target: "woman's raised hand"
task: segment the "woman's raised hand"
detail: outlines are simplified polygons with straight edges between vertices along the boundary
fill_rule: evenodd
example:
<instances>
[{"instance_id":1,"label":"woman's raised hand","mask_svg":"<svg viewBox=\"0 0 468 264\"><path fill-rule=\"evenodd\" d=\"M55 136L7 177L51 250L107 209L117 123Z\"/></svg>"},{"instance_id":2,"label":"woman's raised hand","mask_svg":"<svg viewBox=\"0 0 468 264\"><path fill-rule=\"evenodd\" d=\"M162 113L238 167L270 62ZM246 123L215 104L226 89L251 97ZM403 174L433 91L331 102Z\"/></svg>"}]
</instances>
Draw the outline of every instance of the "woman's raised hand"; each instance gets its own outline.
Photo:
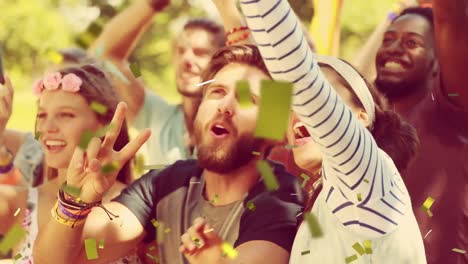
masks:
<instances>
[{"instance_id":1,"label":"woman's raised hand","mask_svg":"<svg viewBox=\"0 0 468 264\"><path fill-rule=\"evenodd\" d=\"M102 200L102 198L111 187L115 181L118 173L123 166L129 159L133 157L138 150L148 139L151 133L149 129L145 129L134 139L119 151L115 151L113 147L116 140L119 134L124 121L127 108L126 104L121 102L118 105L112 120L110 128L106 134L103 141L96 137L92 138L85 153L78 145L75 150L67 171L67 186L80 189L79 199L86 203L94 203ZM112 165L112 171L106 173L101 170L102 166Z\"/></svg>"}]
</instances>

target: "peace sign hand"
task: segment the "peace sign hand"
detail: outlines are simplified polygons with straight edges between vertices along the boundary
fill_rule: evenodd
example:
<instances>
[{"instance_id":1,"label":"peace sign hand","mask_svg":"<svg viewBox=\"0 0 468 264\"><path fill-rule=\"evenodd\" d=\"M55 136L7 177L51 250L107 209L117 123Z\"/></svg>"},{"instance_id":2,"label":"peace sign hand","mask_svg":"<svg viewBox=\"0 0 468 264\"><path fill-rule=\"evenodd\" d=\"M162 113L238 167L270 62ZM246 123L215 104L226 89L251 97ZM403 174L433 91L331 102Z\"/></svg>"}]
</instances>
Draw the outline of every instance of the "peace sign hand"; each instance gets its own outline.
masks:
<instances>
[{"instance_id":1,"label":"peace sign hand","mask_svg":"<svg viewBox=\"0 0 468 264\"><path fill-rule=\"evenodd\" d=\"M151 133L149 129L145 129L134 139L127 144L119 151L115 151L113 147L118 136L125 118L127 108L126 104L121 102L118 105L112 120L110 128L106 134L103 143L99 138L93 137L88 145L86 152L82 151L79 146L76 147L67 171L67 186L81 189L79 197L84 203L92 203L100 201L116 180L117 174L123 166L138 150L148 139ZM110 172L106 173L101 172L101 167L108 164L112 164L116 167Z\"/></svg>"}]
</instances>

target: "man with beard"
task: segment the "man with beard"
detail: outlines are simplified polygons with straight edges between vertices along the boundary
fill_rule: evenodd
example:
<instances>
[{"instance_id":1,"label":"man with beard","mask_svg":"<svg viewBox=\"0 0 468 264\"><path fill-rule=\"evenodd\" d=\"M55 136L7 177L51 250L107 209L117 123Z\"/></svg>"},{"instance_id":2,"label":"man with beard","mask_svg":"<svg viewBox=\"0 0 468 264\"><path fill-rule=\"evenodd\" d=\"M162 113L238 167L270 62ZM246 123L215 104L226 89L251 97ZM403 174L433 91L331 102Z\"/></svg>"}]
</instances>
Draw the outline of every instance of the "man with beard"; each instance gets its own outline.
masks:
<instances>
[{"instance_id":1,"label":"man with beard","mask_svg":"<svg viewBox=\"0 0 468 264\"><path fill-rule=\"evenodd\" d=\"M421 144L419 154L407 170L402 173L412 200L413 209L417 218L424 239L428 263L468 263L468 255L452 251L453 247L466 250L468 245L468 91L466 83L468 54L467 50L468 44L468 2L463 0L433 0L434 16L431 8L409 8L393 21L385 33L382 44L377 53L376 66L378 76L375 83L379 90L387 95L395 110L404 117L417 129ZM432 216L420 207L430 197L436 200L431 208Z\"/></svg>"},{"instance_id":2,"label":"man with beard","mask_svg":"<svg viewBox=\"0 0 468 264\"><path fill-rule=\"evenodd\" d=\"M63 221L71 212L57 211L56 218L51 218L46 228L40 231L35 248L35 263L88 263L81 238L105 239L105 248L99 250L99 258L95 263L105 263L126 253L143 240L154 241L157 237L158 244L154 254L158 255L159 263L187 263L179 249L182 241L203 241L198 237L187 234L195 234L192 223L196 226L205 221L209 224L204 232L206 236L219 238L213 252L212 264L230 260L222 258L222 242L230 243L239 254L235 263L287 263L296 231L297 217L301 210L304 195L294 177L286 172L281 165L270 163L280 186L276 191L268 192L256 164L262 157L254 155L253 150L264 154L276 142L253 137L257 120L260 81L270 77L257 48L252 45L241 45L225 48L216 53L203 75L203 80L216 79L203 88L203 96L195 121L195 140L198 151L198 160L179 161L160 172L151 171L126 188L116 200L104 206L120 218L110 222L103 210L95 209L88 216L87 205L98 203L107 189L107 183L112 176L104 176L99 167L104 162L128 160L136 152L137 144L130 143L132 151L113 152L109 149L113 142L107 135L102 145L98 139L92 139L85 156L78 148L68 169L67 184L72 187L81 189L80 202L64 193L59 194L59 208L69 208L73 203L80 213L80 224L72 228L65 227ZM253 106L246 108L240 107L235 84L240 80L247 80L250 84ZM123 120L124 111L119 111L116 119L117 129ZM50 248L61 248L50 255ZM140 136L134 142L143 143Z\"/></svg>"},{"instance_id":3,"label":"man with beard","mask_svg":"<svg viewBox=\"0 0 468 264\"><path fill-rule=\"evenodd\" d=\"M151 128L153 135L144 146L146 164L155 165L170 164L178 160L191 158L194 154L192 137L193 131L193 122L201 94L199 84L201 74L216 50L226 44L223 27L208 19L202 18L189 20L184 26L182 31L172 40L172 63L175 68L177 90L182 97L181 104L174 105L169 103L153 91L146 89L141 81L134 77L129 68L128 58L152 23L154 16L159 13L169 4L170 0L137 0L111 20L104 28L101 34L89 50L89 55L93 56L103 47L102 58L112 61L121 71L125 75L129 82L124 82L118 78L114 78L117 90L122 99L128 104L127 119L130 125L139 130L146 128Z\"/></svg>"}]
</instances>

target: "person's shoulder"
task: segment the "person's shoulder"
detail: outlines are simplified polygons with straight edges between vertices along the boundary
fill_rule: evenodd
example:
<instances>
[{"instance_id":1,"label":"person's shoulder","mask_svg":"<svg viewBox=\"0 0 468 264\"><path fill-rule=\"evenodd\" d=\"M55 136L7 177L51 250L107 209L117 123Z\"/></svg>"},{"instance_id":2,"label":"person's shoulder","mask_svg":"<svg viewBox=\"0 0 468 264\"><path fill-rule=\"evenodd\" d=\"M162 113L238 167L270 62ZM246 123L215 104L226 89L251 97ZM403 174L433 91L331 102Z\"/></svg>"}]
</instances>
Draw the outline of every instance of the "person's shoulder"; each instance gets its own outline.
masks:
<instances>
[{"instance_id":1,"label":"person's shoulder","mask_svg":"<svg viewBox=\"0 0 468 264\"><path fill-rule=\"evenodd\" d=\"M201 177L202 168L199 165L197 160L189 159L191 160L181 160L177 161L171 165L161 169L157 169L151 170L140 178L138 181L142 181L146 184L151 184L157 187L163 186L168 187L172 186L177 188L189 184L190 178L195 177Z\"/></svg>"},{"instance_id":2,"label":"person's shoulder","mask_svg":"<svg viewBox=\"0 0 468 264\"><path fill-rule=\"evenodd\" d=\"M270 160L269 163L272 168L279 185L278 189L274 191L268 191L263 181L257 183L246 198L246 202L251 201L258 206L257 207L271 208L294 205L302 207L304 204L306 195L304 189L300 187L299 179L288 172L286 170L282 164L271 161Z\"/></svg>"}]
</instances>

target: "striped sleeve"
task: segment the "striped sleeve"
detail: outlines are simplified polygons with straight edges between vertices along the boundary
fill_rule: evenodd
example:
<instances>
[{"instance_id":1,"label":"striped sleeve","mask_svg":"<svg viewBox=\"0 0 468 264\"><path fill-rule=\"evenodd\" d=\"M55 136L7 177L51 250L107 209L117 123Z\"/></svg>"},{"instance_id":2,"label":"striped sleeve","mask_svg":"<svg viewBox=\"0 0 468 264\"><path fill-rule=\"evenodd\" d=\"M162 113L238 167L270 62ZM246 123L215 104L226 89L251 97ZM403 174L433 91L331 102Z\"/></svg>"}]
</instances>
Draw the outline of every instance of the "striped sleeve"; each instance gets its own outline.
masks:
<instances>
[{"instance_id":1,"label":"striped sleeve","mask_svg":"<svg viewBox=\"0 0 468 264\"><path fill-rule=\"evenodd\" d=\"M242 10L267 67L274 79L294 83L293 109L299 116L323 153L322 171L324 182L323 192L326 196L326 202L328 207L343 225L364 236L375 238L393 231L411 207L407 191L395 166L389 156L379 148L369 131L356 119L351 111L342 101L321 72L307 43L299 21L286 0L243 0L241 4Z\"/></svg>"}]
</instances>

